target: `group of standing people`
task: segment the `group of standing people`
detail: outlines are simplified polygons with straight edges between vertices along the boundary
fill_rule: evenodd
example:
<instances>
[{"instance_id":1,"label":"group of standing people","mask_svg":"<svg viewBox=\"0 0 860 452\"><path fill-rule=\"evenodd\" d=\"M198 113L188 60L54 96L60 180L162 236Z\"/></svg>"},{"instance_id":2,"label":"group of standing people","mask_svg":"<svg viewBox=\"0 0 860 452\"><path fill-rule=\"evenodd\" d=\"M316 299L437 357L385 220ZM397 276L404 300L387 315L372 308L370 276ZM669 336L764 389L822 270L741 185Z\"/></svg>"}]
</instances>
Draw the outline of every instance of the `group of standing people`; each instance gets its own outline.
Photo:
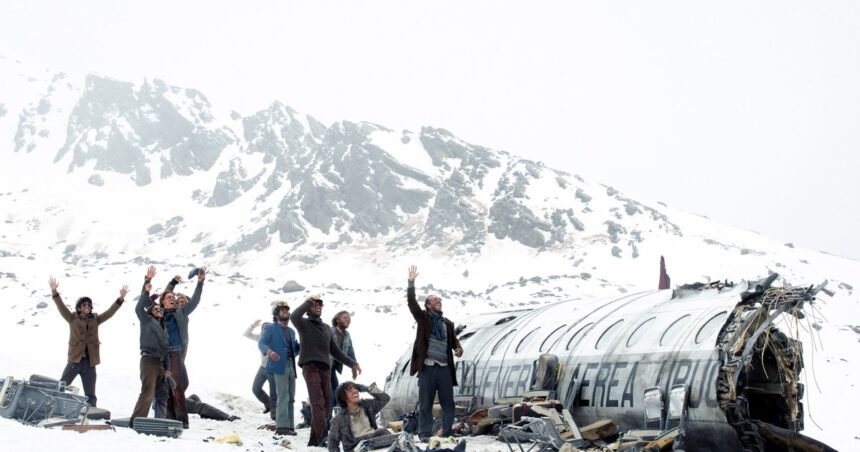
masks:
<instances>
[{"instance_id":1,"label":"group of standing people","mask_svg":"<svg viewBox=\"0 0 860 452\"><path fill-rule=\"evenodd\" d=\"M311 408L311 432L307 446L323 446L335 451L342 442L344 450L352 450L360 440L388 432L376 426L375 417L390 397L374 385L367 387L349 381L339 385L337 376L345 366L351 368L353 381L361 372L348 329L351 323L350 313L339 311L328 326L321 318L324 301L319 295L310 295L293 312L285 301L278 301L272 308L272 323L263 323L260 335L252 333L261 322L257 321L246 330L245 336L257 341L261 357L261 365L254 379L252 391L275 421L275 433L281 435L295 435L294 405L297 365L306 384ZM155 416L180 420L188 428L188 416L184 394L189 382L185 361L189 341L188 316L199 306L207 268L196 268L188 277L198 279L192 298L173 292L183 278L175 275L160 294L150 295L156 268L149 266L135 310L140 324L140 368L141 390L131 418L148 416L151 405L155 406ZM418 375L419 389L418 416L420 438L425 439L432 435L432 408L437 392L442 411L442 435L450 437L454 414L453 388L456 384L454 357L461 357L463 352L454 330L454 323L442 316L442 297L432 294L425 298L423 310L418 304L415 292L416 266L411 266L408 271L407 306L417 325L410 367L411 375ZM96 405L96 366L99 362L98 326L112 317L123 304L129 287L123 286L116 301L101 315L93 313L92 299L83 296L76 302L74 314L65 306L59 293L57 279L49 278L52 297L62 316L70 325L68 362L61 379L68 384L79 374L91 407ZM332 408L335 400L342 410L332 420ZM373 399L360 399L359 392L368 392ZM269 395L262 388L267 381L269 385Z\"/></svg>"},{"instance_id":2,"label":"group of standing people","mask_svg":"<svg viewBox=\"0 0 860 452\"><path fill-rule=\"evenodd\" d=\"M199 305L207 268L195 268L189 278L197 277L197 284L192 297L174 293L175 288L183 279L177 274L160 294L151 296L152 280L156 273L155 266L149 266L135 310L140 326L139 346L141 355L140 362L141 391L130 419L146 417L152 406L156 417L180 420L187 429L189 422L185 394L189 381L185 363L189 340L188 317ZM99 348L99 326L113 316L122 305L128 292L128 285L120 288L120 296L108 310L101 314L94 313L92 300L88 297L81 297L75 304L75 312L71 312L64 303L58 290L59 282L52 276L49 280L53 300L64 319L70 324L69 346L67 357L68 362L60 380L69 385L79 374L90 406L97 407L96 384L96 366L100 363Z\"/></svg>"},{"instance_id":3,"label":"group of standing people","mask_svg":"<svg viewBox=\"0 0 860 452\"><path fill-rule=\"evenodd\" d=\"M276 435L295 435L294 405L295 401L295 384L299 367L306 385L311 408L311 430L308 446L322 446L328 433L328 422L331 417L333 386L337 381L335 373L343 369L344 365L351 368L355 379L362 370L356 361L349 334L346 330L349 325L348 313L342 312L336 314L330 327L321 318L324 300L316 294L305 298L304 303L291 312L289 305L281 300L273 306L273 322L263 324L258 339L258 347L263 360L254 380L253 391L264 406L264 411L274 412ZM259 322L255 322L245 333L246 337L254 338L253 329ZM262 388L265 381L269 381L270 394L266 395ZM295 327L295 331L289 326L290 322Z\"/></svg>"}]
</instances>

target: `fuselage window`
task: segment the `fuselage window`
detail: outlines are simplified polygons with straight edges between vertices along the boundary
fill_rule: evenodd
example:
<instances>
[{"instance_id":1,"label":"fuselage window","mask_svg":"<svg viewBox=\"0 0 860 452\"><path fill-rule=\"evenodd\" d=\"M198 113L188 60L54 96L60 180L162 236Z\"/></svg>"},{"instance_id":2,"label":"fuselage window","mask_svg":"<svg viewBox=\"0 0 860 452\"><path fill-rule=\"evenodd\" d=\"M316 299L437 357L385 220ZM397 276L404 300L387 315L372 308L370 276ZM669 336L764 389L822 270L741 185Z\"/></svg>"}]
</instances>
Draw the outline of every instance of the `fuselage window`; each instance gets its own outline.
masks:
<instances>
[{"instance_id":1,"label":"fuselage window","mask_svg":"<svg viewBox=\"0 0 860 452\"><path fill-rule=\"evenodd\" d=\"M519 352L522 348L523 346L529 338L533 337L534 333L538 331L541 327L537 327L521 339L517 346L515 350L515 352Z\"/></svg>"},{"instance_id":2,"label":"fuselage window","mask_svg":"<svg viewBox=\"0 0 860 452\"><path fill-rule=\"evenodd\" d=\"M660 346L665 346L671 343L675 337L682 329L689 319L691 315L687 314L674 321L665 331L662 336L660 342Z\"/></svg>"},{"instance_id":3,"label":"fuselage window","mask_svg":"<svg viewBox=\"0 0 860 452\"><path fill-rule=\"evenodd\" d=\"M619 330L620 325L623 324L624 320L618 320L607 328L602 334L597 341L595 345L595 349L599 349L606 345L613 338L615 333Z\"/></svg>"},{"instance_id":4,"label":"fuselage window","mask_svg":"<svg viewBox=\"0 0 860 452\"><path fill-rule=\"evenodd\" d=\"M518 330L514 329L503 335L503 337L499 339L499 340L492 349L491 354L492 355L496 354L496 353L504 341L514 333Z\"/></svg>"},{"instance_id":5,"label":"fuselage window","mask_svg":"<svg viewBox=\"0 0 860 452\"><path fill-rule=\"evenodd\" d=\"M696 344L700 344L704 341L708 339L715 331L721 327L723 323L727 316L727 312L722 312L717 314L708 320L700 329L696 336L695 341Z\"/></svg>"},{"instance_id":6,"label":"fuselage window","mask_svg":"<svg viewBox=\"0 0 860 452\"><path fill-rule=\"evenodd\" d=\"M562 334L561 332L566 325L563 325L552 331L546 338L545 338L540 347L540 351L542 352L549 349L553 347L557 341L557 338Z\"/></svg>"},{"instance_id":7,"label":"fuselage window","mask_svg":"<svg viewBox=\"0 0 860 452\"><path fill-rule=\"evenodd\" d=\"M640 340L645 333L654 325L655 317L651 317L640 324L633 332L629 337L626 343L627 347L631 347Z\"/></svg>"},{"instance_id":8,"label":"fuselage window","mask_svg":"<svg viewBox=\"0 0 860 452\"><path fill-rule=\"evenodd\" d=\"M566 350L570 350L577 345L579 341L587 331L594 323L588 323L573 334L569 340L566 346Z\"/></svg>"},{"instance_id":9,"label":"fuselage window","mask_svg":"<svg viewBox=\"0 0 860 452\"><path fill-rule=\"evenodd\" d=\"M466 333L459 337L459 341L463 341L473 336L476 332L473 331L473 332Z\"/></svg>"}]
</instances>

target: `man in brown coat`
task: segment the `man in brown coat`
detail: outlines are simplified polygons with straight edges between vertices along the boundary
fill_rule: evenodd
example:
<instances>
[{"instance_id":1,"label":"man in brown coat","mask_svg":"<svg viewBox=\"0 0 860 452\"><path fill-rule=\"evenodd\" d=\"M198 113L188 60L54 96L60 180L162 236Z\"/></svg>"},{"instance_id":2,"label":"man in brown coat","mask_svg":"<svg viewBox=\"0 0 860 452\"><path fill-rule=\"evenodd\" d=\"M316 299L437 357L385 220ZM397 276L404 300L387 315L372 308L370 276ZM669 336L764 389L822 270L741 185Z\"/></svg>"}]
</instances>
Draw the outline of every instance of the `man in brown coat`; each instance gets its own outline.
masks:
<instances>
[{"instance_id":1,"label":"man in brown coat","mask_svg":"<svg viewBox=\"0 0 860 452\"><path fill-rule=\"evenodd\" d=\"M454 408L453 387L457 385L455 372L454 357L462 356L463 351L454 331L454 324L442 315L442 301L440 297L432 294L426 297L423 311L419 306L416 299L414 282L418 275L417 267L410 265L408 279L407 300L408 308L417 322L416 337L413 347L410 369L410 375L418 374L419 386L419 400L418 433L423 441L430 436L433 423L432 410L434 399L437 392L442 411L442 436L451 436L454 417Z\"/></svg>"},{"instance_id":2,"label":"man in brown coat","mask_svg":"<svg viewBox=\"0 0 860 452\"><path fill-rule=\"evenodd\" d=\"M119 297L109 309L100 315L92 312L92 300L88 297L82 297L77 300L74 314L66 306L57 290L59 283L55 278L51 277L48 282L52 292L52 297L61 315L69 324L69 338L67 359L68 361L60 379L69 385L79 375L90 406L95 407L97 402L95 391L96 379L96 367L100 362L99 347L100 343L98 333L99 325L112 317L120 307L128 290L127 286L122 287Z\"/></svg>"}]
</instances>

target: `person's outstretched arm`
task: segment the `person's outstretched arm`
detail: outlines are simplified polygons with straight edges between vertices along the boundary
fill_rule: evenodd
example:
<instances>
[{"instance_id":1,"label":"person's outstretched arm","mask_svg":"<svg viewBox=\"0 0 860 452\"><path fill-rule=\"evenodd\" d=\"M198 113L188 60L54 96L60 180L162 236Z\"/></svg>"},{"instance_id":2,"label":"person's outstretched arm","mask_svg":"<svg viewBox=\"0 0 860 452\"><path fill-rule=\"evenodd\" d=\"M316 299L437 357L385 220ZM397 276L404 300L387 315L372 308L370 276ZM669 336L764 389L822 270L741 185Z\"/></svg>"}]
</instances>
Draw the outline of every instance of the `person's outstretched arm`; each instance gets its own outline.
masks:
<instances>
[{"instance_id":1,"label":"person's outstretched arm","mask_svg":"<svg viewBox=\"0 0 860 452\"><path fill-rule=\"evenodd\" d=\"M98 316L98 323L100 324L105 322L111 318L118 310L121 306L124 301L124 297L128 292L128 286L124 285L120 290L120 295L118 299L112 304L108 310Z\"/></svg>"},{"instance_id":2,"label":"person's outstretched arm","mask_svg":"<svg viewBox=\"0 0 860 452\"><path fill-rule=\"evenodd\" d=\"M149 293L152 287L151 282L157 272L154 266L150 266L147 271L141 293L139 299L135 308L135 312L138 318L141 322L145 320L147 315L146 309L151 302Z\"/></svg>"},{"instance_id":3,"label":"person's outstretched arm","mask_svg":"<svg viewBox=\"0 0 860 452\"><path fill-rule=\"evenodd\" d=\"M312 304L312 300L307 300L294 310L290 316L290 320L296 328L298 330L302 330L307 324L308 320L304 316L309 310Z\"/></svg>"},{"instance_id":4,"label":"person's outstretched arm","mask_svg":"<svg viewBox=\"0 0 860 452\"><path fill-rule=\"evenodd\" d=\"M253 331L261 322L261 320L257 320L249 326L242 335L245 337L256 342L260 342L261 335L259 334L253 333Z\"/></svg>"},{"instance_id":5,"label":"person's outstretched arm","mask_svg":"<svg viewBox=\"0 0 860 452\"><path fill-rule=\"evenodd\" d=\"M407 301L408 307L416 321L420 321L421 317L423 314L421 309L417 302L414 283L418 274L416 266L413 265L409 267L408 276Z\"/></svg>"},{"instance_id":6,"label":"person's outstretched arm","mask_svg":"<svg viewBox=\"0 0 860 452\"><path fill-rule=\"evenodd\" d=\"M207 267L201 267L197 275L198 281L196 287L191 299L188 304L184 307L184 311L186 315L190 315L196 308L199 304L201 298L204 281L206 277Z\"/></svg>"},{"instance_id":7,"label":"person's outstretched arm","mask_svg":"<svg viewBox=\"0 0 860 452\"><path fill-rule=\"evenodd\" d=\"M52 293L52 298L64 320L71 323L72 313L64 303L60 295L57 290L59 283L54 277L49 277L49 285L51 289Z\"/></svg>"}]
</instances>

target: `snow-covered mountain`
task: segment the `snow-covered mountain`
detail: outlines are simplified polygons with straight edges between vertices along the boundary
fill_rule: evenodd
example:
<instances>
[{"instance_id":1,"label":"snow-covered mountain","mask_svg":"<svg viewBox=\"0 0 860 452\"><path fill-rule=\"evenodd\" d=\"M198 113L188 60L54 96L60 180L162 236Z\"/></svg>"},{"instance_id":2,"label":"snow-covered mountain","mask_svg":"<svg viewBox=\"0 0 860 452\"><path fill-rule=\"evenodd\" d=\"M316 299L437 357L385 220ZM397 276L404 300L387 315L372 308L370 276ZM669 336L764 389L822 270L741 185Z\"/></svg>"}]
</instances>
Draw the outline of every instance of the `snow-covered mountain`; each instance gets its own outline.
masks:
<instances>
[{"instance_id":1,"label":"snow-covered mountain","mask_svg":"<svg viewBox=\"0 0 860 452\"><path fill-rule=\"evenodd\" d=\"M420 265L422 290L439 292L447 300L446 311L453 319L493 309L656 288L659 256L666 256L673 283L718 279L752 279L775 271L791 284L817 284L827 280L834 297L821 299L806 332L807 366L818 380L808 384L807 433L842 449L857 447L857 429L833 410L842 404L860 403L852 376L860 375L858 364L858 262L820 252L804 250L657 203L643 203L608 186L504 152L465 142L447 130L425 126L396 131L374 123L342 121L327 125L278 101L247 117L209 102L203 93L152 79L137 84L93 74L80 77L30 68L0 56L0 210L0 286L8 309L0 329L7 343L20 339L52 351L49 359L27 359L29 347L0 351L0 374L57 373L63 364L65 327L52 310L45 281L50 273L58 277L69 298L86 293L106 304L124 282L136 289L146 265L157 264L164 280L195 265L208 264L214 270L198 318L189 359L193 387L247 397L256 356L239 334L254 318L265 318L270 301L281 297L297 302L307 291L321 292L339 308L356 312L357 349L377 350L366 373L381 383L409 339L412 323L402 304L407 264ZM129 412L135 394L119 396L120 374L136 386L136 326L127 307L107 330L100 387L118 388L114 406ZM243 364L227 368L213 367L225 353ZM814 209L798 206L797 215L815 215ZM726 184L735 182L727 165ZM214 370L202 376L194 367Z\"/></svg>"}]
</instances>

